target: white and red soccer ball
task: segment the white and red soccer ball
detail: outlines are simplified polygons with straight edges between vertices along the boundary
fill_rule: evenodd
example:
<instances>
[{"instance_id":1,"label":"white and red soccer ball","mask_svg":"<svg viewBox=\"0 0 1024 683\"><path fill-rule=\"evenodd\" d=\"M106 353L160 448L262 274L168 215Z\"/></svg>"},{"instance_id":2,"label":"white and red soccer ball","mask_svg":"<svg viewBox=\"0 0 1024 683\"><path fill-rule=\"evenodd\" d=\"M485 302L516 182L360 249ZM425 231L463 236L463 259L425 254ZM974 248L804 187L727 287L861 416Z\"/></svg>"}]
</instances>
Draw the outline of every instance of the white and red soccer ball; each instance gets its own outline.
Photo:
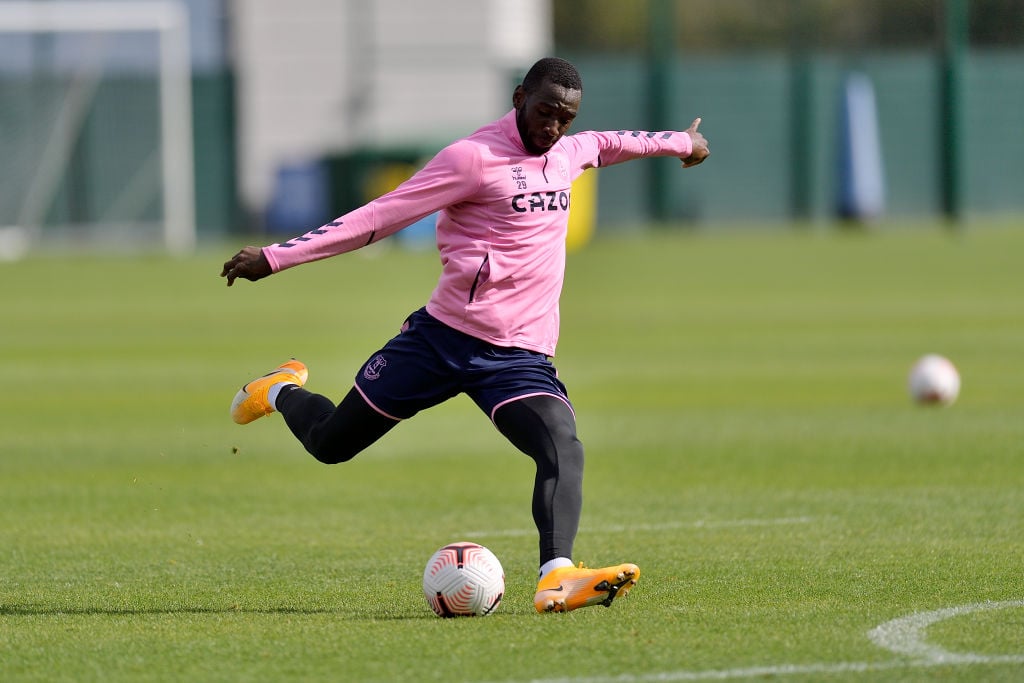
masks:
<instances>
[{"instance_id":1,"label":"white and red soccer ball","mask_svg":"<svg viewBox=\"0 0 1024 683\"><path fill-rule=\"evenodd\" d=\"M913 400L918 403L927 404L950 405L955 401L959 394L961 381L959 373L954 365L949 359L937 354L929 354L920 358L912 367L908 379L908 389Z\"/></svg>"},{"instance_id":2,"label":"white and red soccer ball","mask_svg":"<svg viewBox=\"0 0 1024 683\"><path fill-rule=\"evenodd\" d=\"M498 559L489 549L472 542L458 542L444 546L432 555L426 565L423 576L423 588L427 601L435 613L440 617L485 616L493 612L499 604L505 591L504 571Z\"/></svg>"}]
</instances>

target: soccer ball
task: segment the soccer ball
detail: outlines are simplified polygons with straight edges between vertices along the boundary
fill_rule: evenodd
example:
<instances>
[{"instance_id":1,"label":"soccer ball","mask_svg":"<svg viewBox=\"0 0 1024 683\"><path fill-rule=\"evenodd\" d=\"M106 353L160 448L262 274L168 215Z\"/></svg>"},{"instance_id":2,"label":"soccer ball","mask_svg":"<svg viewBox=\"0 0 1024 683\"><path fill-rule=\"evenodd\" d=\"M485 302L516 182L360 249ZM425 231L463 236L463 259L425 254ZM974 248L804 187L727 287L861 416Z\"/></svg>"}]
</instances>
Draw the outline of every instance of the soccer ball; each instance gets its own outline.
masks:
<instances>
[{"instance_id":1,"label":"soccer ball","mask_svg":"<svg viewBox=\"0 0 1024 683\"><path fill-rule=\"evenodd\" d=\"M503 597L505 586L503 569L497 557L487 548L472 542L459 542L444 546L432 555L426 565L423 576L423 589L427 600L434 612L441 617L476 616L486 616L495 610Z\"/></svg>"},{"instance_id":2,"label":"soccer ball","mask_svg":"<svg viewBox=\"0 0 1024 683\"><path fill-rule=\"evenodd\" d=\"M931 404L950 405L956 400L960 389L960 377L958 371L951 361L944 357L936 354L928 354L919 359L911 369L908 380L909 393L915 402L923 404Z\"/></svg>"}]
</instances>

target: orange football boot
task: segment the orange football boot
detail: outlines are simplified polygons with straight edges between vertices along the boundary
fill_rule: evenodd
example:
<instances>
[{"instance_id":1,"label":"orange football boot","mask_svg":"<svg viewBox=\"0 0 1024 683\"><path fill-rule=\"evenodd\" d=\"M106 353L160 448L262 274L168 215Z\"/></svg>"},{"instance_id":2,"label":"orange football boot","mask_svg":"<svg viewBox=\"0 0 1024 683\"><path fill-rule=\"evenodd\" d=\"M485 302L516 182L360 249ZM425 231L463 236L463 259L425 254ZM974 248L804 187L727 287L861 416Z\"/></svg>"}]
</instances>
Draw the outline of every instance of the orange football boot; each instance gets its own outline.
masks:
<instances>
[{"instance_id":1,"label":"orange football boot","mask_svg":"<svg viewBox=\"0 0 1024 683\"><path fill-rule=\"evenodd\" d=\"M616 597L625 596L636 583L641 571L635 564L628 563L597 569L584 568L581 562L579 567L563 567L552 570L539 582L534 600L535 609L539 612L567 612L578 608L600 604L608 607Z\"/></svg>"},{"instance_id":2,"label":"orange football boot","mask_svg":"<svg viewBox=\"0 0 1024 683\"><path fill-rule=\"evenodd\" d=\"M282 364L269 373L251 381L240 389L235 396L231 405L231 416L234 422L241 424L246 424L275 411L274 407L270 405L268 398L268 391L273 385L281 383L294 384L300 386L304 385L308 377L308 371L305 365L299 361L292 359Z\"/></svg>"}]
</instances>

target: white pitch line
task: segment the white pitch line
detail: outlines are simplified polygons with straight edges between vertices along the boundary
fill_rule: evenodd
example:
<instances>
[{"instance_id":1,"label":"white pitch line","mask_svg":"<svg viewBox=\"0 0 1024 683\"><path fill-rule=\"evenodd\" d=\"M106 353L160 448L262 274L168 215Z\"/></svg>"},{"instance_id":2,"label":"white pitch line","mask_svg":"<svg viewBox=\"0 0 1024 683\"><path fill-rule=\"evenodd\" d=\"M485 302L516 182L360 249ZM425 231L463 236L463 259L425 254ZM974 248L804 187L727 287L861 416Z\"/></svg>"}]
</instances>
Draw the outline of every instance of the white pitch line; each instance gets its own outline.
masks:
<instances>
[{"instance_id":1,"label":"white pitch line","mask_svg":"<svg viewBox=\"0 0 1024 683\"><path fill-rule=\"evenodd\" d=\"M656 683L678 681L703 681L726 680L773 676L843 673L844 672L865 672L901 668L907 665L903 662L851 662L834 664L816 663L804 665L782 665L713 670L661 672L637 675L624 674L619 676L546 679L533 679L522 683Z\"/></svg>"},{"instance_id":2,"label":"white pitch line","mask_svg":"<svg viewBox=\"0 0 1024 683\"><path fill-rule=\"evenodd\" d=\"M878 646L897 654L940 664L948 663L997 662L1024 662L1024 655L985 656L968 653L954 653L925 641L924 632L932 624L952 618L980 611L996 610L1017 607L1024 607L1024 600L998 602L986 602L953 607L913 614L886 622L868 632L869 639Z\"/></svg>"},{"instance_id":3,"label":"white pitch line","mask_svg":"<svg viewBox=\"0 0 1024 683\"><path fill-rule=\"evenodd\" d=\"M697 520L689 522L671 522L651 524L612 525L592 528L581 528L579 533L619 533L631 531L662 531L689 528L699 529L706 528L761 527L785 525L804 524L812 522L814 518L806 516L796 517L738 519L736 520ZM489 537L514 537L534 535L538 532L534 529L508 529L504 530L481 530L462 532L463 536L480 538Z\"/></svg>"},{"instance_id":4,"label":"white pitch line","mask_svg":"<svg viewBox=\"0 0 1024 683\"><path fill-rule=\"evenodd\" d=\"M886 622L866 633L872 642L886 650L910 658L884 662L849 662L769 665L729 669L717 669L698 671L668 671L634 675L626 674L602 677L534 679L523 683L659 683L675 681L710 681L779 676L826 674L852 672L856 673L900 669L910 669L957 665L986 664L1024 664L1024 654L996 655L983 655L971 653L953 653L925 641L924 632L929 626L940 621L980 611L1024 607L1024 600L978 603L913 614Z\"/></svg>"}]
</instances>

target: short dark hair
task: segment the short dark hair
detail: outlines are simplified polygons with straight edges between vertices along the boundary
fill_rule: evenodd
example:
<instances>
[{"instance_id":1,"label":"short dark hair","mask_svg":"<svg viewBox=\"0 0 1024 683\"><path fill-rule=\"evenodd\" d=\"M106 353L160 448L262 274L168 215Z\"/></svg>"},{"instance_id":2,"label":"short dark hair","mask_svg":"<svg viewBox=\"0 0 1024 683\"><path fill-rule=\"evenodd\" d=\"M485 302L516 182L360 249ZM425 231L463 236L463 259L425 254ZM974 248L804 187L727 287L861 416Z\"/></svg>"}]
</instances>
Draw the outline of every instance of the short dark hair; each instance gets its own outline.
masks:
<instances>
[{"instance_id":1,"label":"short dark hair","mask_svg":"<svg viewBox=\"0 0 1024 683\"><path fill-rule=\"evenodd\" d=\"M582 80L576 67L566 60L555 57L547 57L539 60L530 68L523 80L522 85L523 89L528 92L533 92L545 82L549 82L571 90L583 91Z\"/></svg>"}]
</instances>

